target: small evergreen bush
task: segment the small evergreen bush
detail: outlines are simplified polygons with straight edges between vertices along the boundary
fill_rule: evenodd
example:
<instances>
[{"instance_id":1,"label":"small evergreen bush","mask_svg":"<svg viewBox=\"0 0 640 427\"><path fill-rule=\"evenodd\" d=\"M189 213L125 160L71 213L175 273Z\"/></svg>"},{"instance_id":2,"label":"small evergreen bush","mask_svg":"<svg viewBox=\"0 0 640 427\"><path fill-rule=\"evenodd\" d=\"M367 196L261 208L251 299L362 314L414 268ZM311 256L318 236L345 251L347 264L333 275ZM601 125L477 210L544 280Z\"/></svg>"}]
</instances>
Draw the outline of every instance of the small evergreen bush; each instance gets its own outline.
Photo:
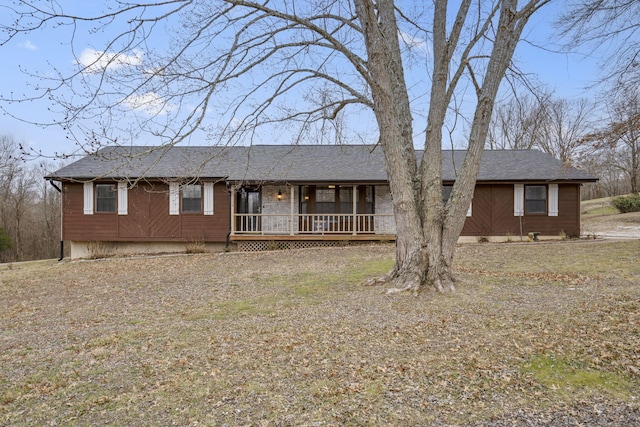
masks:
<instances>
[{"instance_id":1,"label":"small evergreen bush","mask_svg":"<svg viewBox=\"0 0 640 427\"><path fill-rule=\"evenodd\" d=\"M3 227L0 227L0 252L2 252L11 248L12 246L12 242L10 237L6 231Z\"/></svg>"},{"instance_id":2,"label":"small evergreen bush","mask_svg":"<svg viewBox=\"0 0 640 427\"><path fill-rule=\"evenodd\" d=\"M635 212L640 212L640 194L632 194L627 196L620 196L612 199L612 205L616 208L622 213Z\"/></svg>"}]
</instances>

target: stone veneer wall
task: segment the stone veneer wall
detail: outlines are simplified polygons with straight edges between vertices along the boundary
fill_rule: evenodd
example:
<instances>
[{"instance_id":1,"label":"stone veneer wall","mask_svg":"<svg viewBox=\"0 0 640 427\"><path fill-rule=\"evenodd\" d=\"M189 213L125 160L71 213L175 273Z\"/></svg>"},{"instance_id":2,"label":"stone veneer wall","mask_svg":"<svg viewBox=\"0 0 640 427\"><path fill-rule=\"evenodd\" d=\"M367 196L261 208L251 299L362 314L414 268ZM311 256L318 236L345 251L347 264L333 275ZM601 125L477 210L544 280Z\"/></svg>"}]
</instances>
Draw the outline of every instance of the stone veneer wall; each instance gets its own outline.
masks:
<instances>
[{"instance_id":1,"label":"stone veneer wall","mask_svg":"<svg viewBox=\"0 0 640 427\"><path fill-rule=\"evenodd\" d=\"M283 216L265 217L262 218L262 231L265 233L282 233L291 229L291 220L290 216L291 210L291 186L287 185L264 185L261 189L261 213L264 215L281 215ZM298 214L299 210L299 193L298 186L293 186L294 190L294 214ZM298 232L298 224L294 219L294 232ZM279 190L282 195L282 199L278 200L277 195Z\"/></svg>"},{"instance_id":2,"label":"stone veneer wall","mask_svg":"<svg viewBox=\"0 0 640 427\"><path fill-rule=\"evenodd\" d=\"M393 211L392 198L389 186L385 185L386 186L375 186L375 213L378 215L393 215ZM382 218L375 218L375 234L395 234L396 232L395 222L392 216L390 219Z\"/></svg>"}]
</instances>

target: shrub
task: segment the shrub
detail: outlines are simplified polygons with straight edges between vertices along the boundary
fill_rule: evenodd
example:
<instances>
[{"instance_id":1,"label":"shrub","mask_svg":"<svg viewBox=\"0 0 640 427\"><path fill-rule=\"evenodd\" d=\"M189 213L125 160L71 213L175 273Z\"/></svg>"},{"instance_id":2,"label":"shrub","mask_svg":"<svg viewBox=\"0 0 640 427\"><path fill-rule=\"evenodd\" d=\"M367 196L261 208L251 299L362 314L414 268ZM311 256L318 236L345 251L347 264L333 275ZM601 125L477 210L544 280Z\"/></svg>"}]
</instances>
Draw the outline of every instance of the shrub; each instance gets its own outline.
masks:
<instances>
[{"instance_id":1,"label":"shrub","mask_svg":"<svg viewBox=\"0 0 640 427\"><path fill-rule=\"evenodd\" d=\"M12 244L11 239L6 231L3 227L0 227L0 252L2 252L11 248Z\"/></svg>"},{"instance_id":2,"label":"shrub","mask_svg":"<svg viewBox=\"0 0 640 427\"><path fill-rule=\"evenodd\" d=\"M189 254L199 254L206 253L207 251L206 245L203 241L199 241L195 240L197 241L193 241L186 244L186 253Z\"/></svg>"},{"instance_id":3,"label":"shrub","mask_svg":"<svg viewBox=\"0 0 640 427\"><path fill-rule=\"evenodd\" d=\"M640 194L633 194L626 196L620 196L613 199L611 203L622 213L635 212L640 212Z\"/></svg>"}]
</instances>

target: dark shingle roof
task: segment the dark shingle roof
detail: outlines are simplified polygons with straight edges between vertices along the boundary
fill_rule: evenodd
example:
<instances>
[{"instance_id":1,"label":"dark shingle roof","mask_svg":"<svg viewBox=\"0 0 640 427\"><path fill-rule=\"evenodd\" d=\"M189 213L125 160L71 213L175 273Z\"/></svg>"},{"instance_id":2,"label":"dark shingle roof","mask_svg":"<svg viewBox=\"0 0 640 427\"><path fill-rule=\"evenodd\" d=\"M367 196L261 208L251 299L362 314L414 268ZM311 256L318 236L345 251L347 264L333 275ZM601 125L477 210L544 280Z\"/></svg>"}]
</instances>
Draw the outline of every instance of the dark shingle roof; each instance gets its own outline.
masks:
<instances>
[{"instance_id":1,"label":"dark shingle roof","mask_svg":"<svg viewBox=\"0 0 640 427\"><path fill-rule=\"evenodd\" d=\"M383 155L381 147L358 145L323 146L315 145L296 146L286 145L258 145L249 147L175 147L169 148L147 147L106 147L96 154L85 157L49 175L46 179L65 180L85 180L99 178L123 179L156 178L170 179L183 177L222 178L232 181L261 182L383 182L387 181ZM574 168L563 165L560 161L545 153L535 150L489 150L484 152L478 181L596 181L595 177ZM446 182L455 180L457 170L461 168L466 151L462 150L443 150L443 178ZM422 151L416 154L421 157Z\"/></svg>"}]
</instances>

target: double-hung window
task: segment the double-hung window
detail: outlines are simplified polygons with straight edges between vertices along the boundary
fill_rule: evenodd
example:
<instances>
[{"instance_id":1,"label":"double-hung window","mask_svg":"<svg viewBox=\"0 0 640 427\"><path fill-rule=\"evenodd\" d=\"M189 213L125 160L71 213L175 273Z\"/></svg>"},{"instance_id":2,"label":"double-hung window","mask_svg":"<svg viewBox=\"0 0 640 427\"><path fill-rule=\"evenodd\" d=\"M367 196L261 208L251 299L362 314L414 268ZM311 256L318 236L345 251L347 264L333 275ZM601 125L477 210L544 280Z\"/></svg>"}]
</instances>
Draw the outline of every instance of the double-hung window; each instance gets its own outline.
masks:
<instances>
[{"instance_id":1,"label":"double-hung window","mask_svg":"<svg viewBox=\"0 0 640 427\"><path fill-rule=\"evenodd\" d=\"M525 214L541 214L543 215L547 213L547 185L525 185L524 189L525 197Z\"/></svg>"},{"instance_id":2,"label":"double-hung window","mask_svg":"<svg viewBox=\"0 0 640 427\"><path fill-rule=\"evenodd\" d=\"M95 208L96 212L110 212L108 213L116 212L116 198L117 192L115 184L95 184L96 200L96 204Z\"/></svg>"},{"instance_id":3,"label":"double-hung window","mask_svg":"<svg viewBox=\"0 0 640 427\"><path fill-rule=\"evenodd\" d=\"M178 215L181 213L202 213L205 215L214 215L214 182L205 182L201 184L189 184L181 185L177 182L169 182L169 215Z\"/></svg>"},{"instance_id":4,"label":"double-hung window","mask_svg":"<svg viewBox=\"0 0 640 427\"><path fill-rule=\"evenodd\" d=\"M128 183L123 181L116 183L101 183L95 184L92 182L85 182L83 186L83 213L86 215L91 215L95 213L114 213L117 211L118 215L127 215L128 211Z\"/></svg>"},{"instance_id":5,"label":"double-hung window","mask_svg":"<svg viewBox=\"0 0 640 427\"><path fill-rule=\"evenodd\" d=\"M198 184L191 184L187 185L183 185L181 188L182 196L182 213L198 213L202 212L202 185Z\"/></svg>"},{"instance_id":6,"label":"double-hung window","mask_svg":"<svg viewBox=\"0 0 640 427\"><path fill-rule=\"evenodd\" d=\"M559 215L559 186L556 182L548 185L536 184L527 185L523 184L514 184L514 216L533 215L546 215L554 217Z\"/></svg>"}]
</instances>

